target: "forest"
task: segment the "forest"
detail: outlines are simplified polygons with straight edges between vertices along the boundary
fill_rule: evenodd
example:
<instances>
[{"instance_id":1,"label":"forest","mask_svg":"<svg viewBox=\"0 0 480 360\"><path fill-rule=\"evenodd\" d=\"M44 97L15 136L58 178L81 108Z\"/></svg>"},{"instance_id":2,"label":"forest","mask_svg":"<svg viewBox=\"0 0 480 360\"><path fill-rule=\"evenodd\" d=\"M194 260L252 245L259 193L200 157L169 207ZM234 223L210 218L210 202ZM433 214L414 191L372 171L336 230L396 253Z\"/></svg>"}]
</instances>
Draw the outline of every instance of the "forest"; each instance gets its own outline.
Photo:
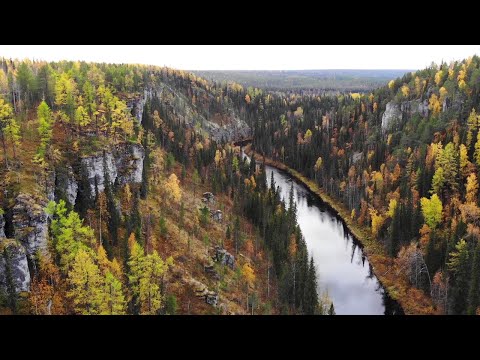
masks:
<instances>
[{"instance_id":1,"label":"forest","mask_svg":"<svg viewBox=\"0 0 480 360\"><path fill-rule=\"evenodd\" d=\"M407 314L480 314L480 218L478 180L480 165L480 57L474 56L462 61L438 64L394 78L378 88L324 92L295 89L274 91L225 79L214 82L185 71L156 66L6 60L0 60L0 135L2 139L0 249L0 306L4 314L334 314L334 303L318 292L315 265L309 257L292 200L282 201L262 167L244 160L235 141L250 139L249 151L268 162L288 167L327 198L357 234L389 295L400 303ZM228 254L235 262L218 261L218 254Z\"/></svg>"},{"instance_id":2,"label":"forest","mask_svg":"<svg viewBox=\"0 0 480 360\"><path fill-rule=\"evenodd\" d=\"M238 83L245 87L251 86L260 88L271 91L295 92L299 93L304 92L315 92L321 94L327 92L332 92L365 91L372 90L383 85L393 78L401 76L409 70L363 70L333 69L331 70L306 70L262 71L248 70L236 71L232 70L228 71L193 71L193 73L206 79L221 83L227 83L233 81Z\"/></svg>"},{"instance_id":3,"label":"forest","mask_svg":"<svg viewBox=\"0 0 480 360\"><path fill-rule=\"evenodd\" d=\"M308 257L302 235L296 221L295 206L286 206L274 190L268 190L265 172L241 158L239 148L224 139L229 133L220 131L222 141L215 140L208 130L220 123L238 122L232 102L204 80L186 72L166 68L62 61L55 63L1 59L0 64L0 133L2 141L0 239L0 309L3 314L159 315L186 314L314 314L334 312L331 300L317 295L315 264Z\"/></svg>"},{"instance_id":4,"label":"forest","mask_svg":"<svg viewBox=\"0 0 480 360\"><path fill-rule=\"evenodd\" d=\"M480 58L474 56L461 62L434 64L424 70L408 73L369 93L346 93L336 96L293 96L286 98L247 96L247 109L255 113L253 147L256 152L287 165L313 181L345 209L349 222L365 231L363 236L382 244L382 249L376 251L370 256L379 258L378 265L390 275L389 292L399 299L403 307L413 313L479 314L479 248L478 168L480 164L480 139L478 110L480 83Z\"/></svg>"}]
</instances>

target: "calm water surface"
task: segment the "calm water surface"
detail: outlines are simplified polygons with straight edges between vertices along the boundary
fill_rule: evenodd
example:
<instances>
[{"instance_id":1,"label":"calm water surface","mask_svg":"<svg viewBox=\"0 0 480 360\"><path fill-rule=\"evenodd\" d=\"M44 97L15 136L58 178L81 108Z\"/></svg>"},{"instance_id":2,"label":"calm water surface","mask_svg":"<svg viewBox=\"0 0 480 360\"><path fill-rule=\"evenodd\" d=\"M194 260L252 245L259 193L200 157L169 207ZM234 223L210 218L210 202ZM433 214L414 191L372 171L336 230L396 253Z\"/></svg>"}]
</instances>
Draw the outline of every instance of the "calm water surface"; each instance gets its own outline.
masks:
<instances>
[{"instance_id":1,"label":"calm water surface","mask_svg":"<svg viewBox=\"0 0 480 360\"><path fill-rule=\"evenodd\" d=\"M317 269L318 289L320 294L327 290L334 303L336 314L373 314L377 315L390 314L404 314L399 305L388 296L373 273L367 258L363 254L362 250L339 218L333 213L313 194L302 184L295 181L287 174L267 165L266 169L268 185L273 171L276 186L280 188L281 196L288 202L288 197L291 185L293 184L297 212L298 222L304 235L310 256L313 256Z\"/></svg>"}]
</instances>

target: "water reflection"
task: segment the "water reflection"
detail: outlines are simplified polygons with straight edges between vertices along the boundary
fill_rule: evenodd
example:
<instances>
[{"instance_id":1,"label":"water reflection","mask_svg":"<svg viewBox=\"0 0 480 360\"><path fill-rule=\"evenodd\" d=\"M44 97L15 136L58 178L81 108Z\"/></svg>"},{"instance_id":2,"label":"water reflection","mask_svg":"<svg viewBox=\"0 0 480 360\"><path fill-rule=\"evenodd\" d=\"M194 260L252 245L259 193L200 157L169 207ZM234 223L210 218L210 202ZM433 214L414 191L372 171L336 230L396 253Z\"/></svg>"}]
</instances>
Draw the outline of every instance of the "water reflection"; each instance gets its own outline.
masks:
<instances>
[{"instance_id":1,"label":"water reflection","mask_svg":"<svg viewBox=\"0 0 480 360\"><path fill-rule=\"evenodd\" d=\"M303 185L291 180L288 175L273 168L267 166L266 170L269 186L272 171L276 185L280 190L281 197L288 200L288 196L292 182L294 187L294 197L297 207L298 221L305 239L310 255L314 257L317 269L319 292L327 291L334 302L336 314L398 314L402 312L397 303L387 296L384 290L373 273L372 269L361 248L351 235L343 222L336 216L316 197L311 194Z\"/></svg>"}]
</instances>

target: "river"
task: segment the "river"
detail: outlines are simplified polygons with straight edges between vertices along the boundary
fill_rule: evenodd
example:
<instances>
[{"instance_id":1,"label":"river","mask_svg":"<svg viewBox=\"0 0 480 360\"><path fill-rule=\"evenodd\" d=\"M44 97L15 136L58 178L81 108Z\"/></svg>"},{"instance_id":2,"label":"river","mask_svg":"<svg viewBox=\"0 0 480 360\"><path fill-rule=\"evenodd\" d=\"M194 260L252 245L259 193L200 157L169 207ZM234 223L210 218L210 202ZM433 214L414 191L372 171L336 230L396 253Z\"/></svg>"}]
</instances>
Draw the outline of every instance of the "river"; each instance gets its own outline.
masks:
<instances>
[{"instance_id":1,"label":"river","mask_svg":"<svg viewBox=\"0 0 480 360\"><path fill-rule=\"evenodd\" d=\"M383 315L404 314L398 303L388 296L376 277L373 273L370 265L359 244L352 236L344 224L316 195L311 193L304 185L294 180L286 173L270 166L266 166L267 181L270 187L271 172L273 173L276 186L280 188L281 195L287 202L290 189L293 182L295 202L297 207L297 215L299 224L307 245L309 256L313 256L317 269L318 290L319 294L327 291L334 304L336 314Z\"/></svg>"}]
</instances>

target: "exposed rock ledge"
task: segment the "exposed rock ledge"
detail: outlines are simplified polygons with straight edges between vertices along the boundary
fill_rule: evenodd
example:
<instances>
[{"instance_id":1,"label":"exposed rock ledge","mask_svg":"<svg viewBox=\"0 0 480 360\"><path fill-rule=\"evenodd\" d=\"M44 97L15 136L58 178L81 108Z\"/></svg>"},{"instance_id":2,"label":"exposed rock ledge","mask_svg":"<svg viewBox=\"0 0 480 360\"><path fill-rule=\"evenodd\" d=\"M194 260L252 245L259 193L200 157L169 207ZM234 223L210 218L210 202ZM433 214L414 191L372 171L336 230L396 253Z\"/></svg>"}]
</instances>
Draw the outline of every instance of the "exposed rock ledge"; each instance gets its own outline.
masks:
<instances>
[{"instance_id":1,"label":"exposed rock ledge","mask_svg":"<svg viewBox=\"0 0 480 360\"><path fill-rule=\"evenodd\" d=\"M31 257L38 251L47 254L47 234L48 230L47 215L45 212L46 200L37 196L26 194L19 194L16 199L16 203L13 209L13 224L15 231L15 237L25 248L27 256Z\"/></svg>"},{"instance_id":2,"label":"exposed rock ledge","mask_svg":"<svg viewBox=\"0 0 480 360\"><path fill-rule=\"evenodd\" d=\"M11 285L12 285L17 293L22 292L29 291L31 281L26 254L23 246L15 240L0 238L0 292L6 293Z\"/></svg>"},{"instance_id":3,"label":"exposed rock ledge","mask_svg":"<svg viewBox=\"0 0 480 360\"><path fill-rule=\"evenodd\" d=\"M143 165L145 154L144 148L139 144L119 144L111 153L110 151L83 158L82 163L86 168L91 189L92 194L95 194L95 180L99 193L105 190L105 174L108 174L109 179L112 184L116 181L122 185L128 183L141 183L142 179Z\"/></svg>"},{"instance_id":4,"label":"exposed rock ledge","mask_svg":"<svg viewBox=\"0 0 480 360\"><path fill-rule=\"evenodd\" d=\"M385 131L390 129L394 123L402 119L403 114L409 114L410 116L416 113L420 114L423 117L428 117L429 111L428 104L428 100L421 101L419 100L413 100L411 101L407 101L400 103L396 103L391 101L386 104L386 109L382 116L382 130Z\"/></svg>"}]
</instances>

